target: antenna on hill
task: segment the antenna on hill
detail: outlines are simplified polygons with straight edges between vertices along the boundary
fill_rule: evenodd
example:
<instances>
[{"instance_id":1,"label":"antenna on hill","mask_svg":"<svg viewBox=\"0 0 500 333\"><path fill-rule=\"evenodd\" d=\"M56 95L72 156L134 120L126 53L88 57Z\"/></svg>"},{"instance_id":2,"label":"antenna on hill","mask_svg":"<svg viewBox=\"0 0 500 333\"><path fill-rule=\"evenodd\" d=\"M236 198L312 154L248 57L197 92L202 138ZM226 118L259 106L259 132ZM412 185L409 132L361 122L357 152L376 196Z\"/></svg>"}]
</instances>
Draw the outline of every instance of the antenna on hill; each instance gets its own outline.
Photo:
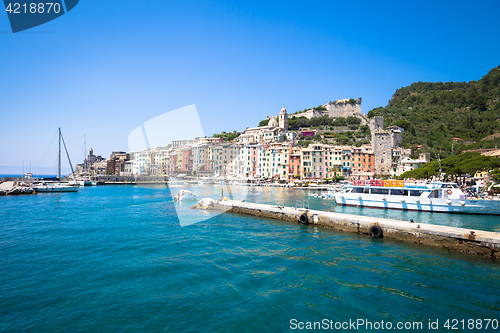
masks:
<instances>
[{"instance_id":1,"label":"antenna on hill","mask_svg":"<svg viewBox=\"0 0 500 333\"><path fill-rule=\"evenodd\" d=\"M439 165L439 176L440 178L442 173L441 162L440 157L438 153L437 155L435 151L433 147L434 154L436 155Z\"/></svg>"}]
</instances>

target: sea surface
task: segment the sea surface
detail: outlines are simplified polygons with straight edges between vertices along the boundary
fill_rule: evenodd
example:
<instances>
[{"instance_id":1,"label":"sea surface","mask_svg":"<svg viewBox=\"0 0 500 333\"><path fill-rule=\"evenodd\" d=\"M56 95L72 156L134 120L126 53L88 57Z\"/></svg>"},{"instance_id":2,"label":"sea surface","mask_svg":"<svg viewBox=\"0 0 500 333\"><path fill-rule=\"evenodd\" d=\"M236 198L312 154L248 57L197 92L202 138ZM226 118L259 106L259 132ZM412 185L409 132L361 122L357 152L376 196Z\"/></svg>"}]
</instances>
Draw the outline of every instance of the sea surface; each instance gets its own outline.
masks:
<instances>
[{"instance_id":1,"label":"sea surface","mask_svg":"<svg viewBox=\"0 0 500 333\"><path fill-rule=\"evenodd\" d=\"M24 175L16 174L0 174L0 179L1 179L5 177L24 177ZM34 174L33 177L36 178L48 178L57 177L57 175L50 175ZM65 175L62 176L65 177Z\"/></svg>"},{"instance_id":2,"label":"sea surface","mask_svg":"<svg viewBox=\"0 0 500 333\"><path fill-rule=\"evenodd\" d=\"M423 331L428 331L429 321L439 323L435 332L468 332L467 319L500 319L500 262L485 258L458 254L380 239L342 233L316 227L233 214L208 214L189 209L189 203L174 204L171 198L181 187L99 186L82 188L76 193L57 193L0 197L0 332L277 332L300 331L300 323L327 321L342 323L359 320L373 323L390 322L394 331L397 323L422 323ZM310 208L400 219L414 218L421 222L494 230L499 231L499 217L421 213L338 207L331 201L307 197L306 191L282 188L238 187L226 187L223 195L255 202L294 205L299 201L309 201ZM218 198L221 186L191 186L192 190L202 196ZM443 327L448 319L465 320L465 329L459 321L456 331ZM479 332L500 332L500 327L485 329L486 320ZM356 332L383 331L361 325ZM200 221L193 224L181 223L190 219Z\"/></svg>"}]
</instances>

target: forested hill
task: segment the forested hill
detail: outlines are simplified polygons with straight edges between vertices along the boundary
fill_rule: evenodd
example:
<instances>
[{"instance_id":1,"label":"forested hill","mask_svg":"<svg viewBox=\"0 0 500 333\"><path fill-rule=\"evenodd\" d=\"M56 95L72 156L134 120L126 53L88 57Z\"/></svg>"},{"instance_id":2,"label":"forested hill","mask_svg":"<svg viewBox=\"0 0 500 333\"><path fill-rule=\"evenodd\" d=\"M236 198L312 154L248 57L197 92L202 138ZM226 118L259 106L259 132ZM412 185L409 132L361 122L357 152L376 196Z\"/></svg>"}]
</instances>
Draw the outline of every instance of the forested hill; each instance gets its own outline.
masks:
<instances>
[{"instance_id":1,"label":"forested hill","mask_svg":"<svg viewBox=\"0 0 500 333\"><path fill-rule=\"evenodd\" d=\"M368 117L379 116L384 116L384 126L397 125L405 129L404 140L404 146L424 145L430 149L451 153L451 146L453 142L455 154L462 149L489 148L500 144L500 137L491 134L500 133L500 67L499 65L478 81L437 83L423 82L418 82L397 90L387 106L374 109L368 113ZM453 140L458 137L462 140Z\"/></svg>"}]
</instances>

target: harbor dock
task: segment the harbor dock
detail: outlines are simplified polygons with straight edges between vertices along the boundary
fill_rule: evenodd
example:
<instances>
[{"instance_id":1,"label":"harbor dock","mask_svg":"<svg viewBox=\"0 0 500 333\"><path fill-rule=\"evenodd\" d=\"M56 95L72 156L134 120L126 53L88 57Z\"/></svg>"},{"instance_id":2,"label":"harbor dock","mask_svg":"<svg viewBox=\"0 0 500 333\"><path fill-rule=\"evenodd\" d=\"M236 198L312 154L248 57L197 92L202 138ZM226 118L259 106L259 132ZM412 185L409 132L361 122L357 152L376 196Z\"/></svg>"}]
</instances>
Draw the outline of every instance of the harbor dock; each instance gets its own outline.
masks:
<instances>
[{"instance_id":1,"label":"harbor dock","mask_svg":"<svg viewBox=\"0 0 500 333\"><path fill-rule=\"evenodd\" d=\"M18 185L13 181L8 181L4 182L0 182L0 195L13 195L32 194L36 194L35 190L27 186L22 186Z\"/></svg>"},{"instance_id":2,"label":"harbor dock","mask_svg":"<svg viewBox=\"0 0 500 333\"><path fill-rule=\"evenodd\" d=\"M207 209L222 210L228 212L305 224L309 224L333 229L339 231L366 235L373 237L397 240L437 248L445 249L454 252L500 258L500 233L494 232L452 227L414 222L345 214L313 210L305 208L280 206L229 200L221 200L203 199L190 208L197 209Z\"/></svg>"}]
</instances>

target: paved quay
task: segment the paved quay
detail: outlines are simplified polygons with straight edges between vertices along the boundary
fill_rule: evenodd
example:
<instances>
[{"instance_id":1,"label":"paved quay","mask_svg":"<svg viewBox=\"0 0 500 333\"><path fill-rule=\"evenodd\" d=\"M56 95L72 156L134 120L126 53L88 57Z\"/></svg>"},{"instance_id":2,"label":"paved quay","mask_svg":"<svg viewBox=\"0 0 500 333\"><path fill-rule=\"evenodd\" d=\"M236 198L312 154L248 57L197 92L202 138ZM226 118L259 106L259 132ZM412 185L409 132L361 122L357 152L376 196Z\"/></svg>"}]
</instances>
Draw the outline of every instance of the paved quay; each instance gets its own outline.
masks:
<instances>
[{"instance_id":1,"label":"paved quay","mask_svg":"<svg viewBox=\"0 0 500 333\"><path fill-rule=\"evenodd\" d=\"M202 199L199 203L190 208L197 209L216 209L228 212L299 223L303 222L340 231L367 235L373 237L381 237L401 241L463 253L500 258L500 233L493 232L436 225L414 222L345 214L292 207L282 207L274 205L259 204L239 201ZM439 218L437 212L435 218Z\"/></svg>"},{"instance_id":2,"label":"paved quay","mask_svg":"<svg viewBox=\"0 0 500 333\"><path fill-rule=\"evenodd\" d=\"M0 183L0 190L5 190L10 189L14 187L14 182L12 181L5 181L7 182Z\"/></svg>"}]
</instances>

